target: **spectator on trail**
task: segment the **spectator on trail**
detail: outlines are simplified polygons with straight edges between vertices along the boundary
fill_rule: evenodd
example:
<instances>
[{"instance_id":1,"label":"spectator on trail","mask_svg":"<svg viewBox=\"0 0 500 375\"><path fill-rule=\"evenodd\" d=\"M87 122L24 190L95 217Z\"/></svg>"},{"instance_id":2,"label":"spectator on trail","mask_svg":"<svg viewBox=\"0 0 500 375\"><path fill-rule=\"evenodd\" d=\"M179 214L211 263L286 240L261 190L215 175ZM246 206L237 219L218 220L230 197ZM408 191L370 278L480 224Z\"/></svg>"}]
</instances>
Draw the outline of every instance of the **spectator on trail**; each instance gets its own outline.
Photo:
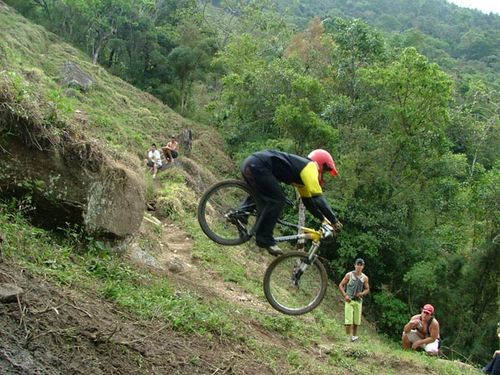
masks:
<instances>
[{"instance_id":1,"label":"spectator on trail","mask_svg":"<svg viewBox=\"0 0 500 375\"><path fill-rule=\"evenodd\" d=\"M175 161L173 160L178 157L178 143L175 136L173 134L170 141L169 141L166 146L162 147L162 150L166 159L167 163L171 163Z\"/></svg>"},{"instance_id":2,"label":"spectator on trail","mask_svg":"<svg viewBox=\"0 0 500 375\"><path fill-rule=\"evenodd\" d=\"M272 255L276 256L282 254L282 250L277 246L273 235L273 231L286 201L286 197L280 183L294 185L297 189L306 208L318 219L324 221L325 228L333 232L341 229L342 225L323 196L321 185L323 184L323 173L327 172L333 176L338 174L332 156L326 150L318 149L311 152L307 158L300 156L279 151L267 150L254 153L245 159L241 169L243 177L247 183L255 192L263 203L260 221L257 228L255 237L257 246L264 248Z\"/></svg>"},{"instance_id":3,"label":"spectator on trail","mask_svg":"<svg viewBox=\"0 0 500 375\"><path fill-rule=\"evenodd\" d=\"M156 144L152 143L150 150L148 152L146 162L147 167L149 167L149 171L153 174L153 178L155 178L158 171L158 169L162 167L162 163L160 151L156 149Z\"/></svg>"},{"instance_id":4,"label":"spectator on trail","mask_svg":"<svg viewBox=\"0 0 500 375\"><path fill-rule=\"evenodd\" d=\"M357 258L354 265L355 269L347 273L339 284L339 288L345 300L345 323L346 333L350 335L350 339L353 343L359 339L358 332L358 328L361 323L363 297L369 294L370 290L369 283L369 278L363 272L365 265L363 258Z\"/></svg>"},{"instance_id":5,"label":"spectator on trail","mask_svg":"<svg viewBox=\"0 0 500 375\"><path fill-rule=\"evenodd\" d=\"M434 316L435 310L431 304L425 304L422 309L420 314L412 316L409 322L404 327L402 338L403 349L413 349L411 350L423 349L428 355L438 355L441 344L440 337L440 324Z\"/></svg>"},{"instance_id":6,"label":"spectator on trail","mask_svg":"<svg viewBox=\"0 0 500 375\"><path fill-rule=\"evenodd\" d=\"M493 359L484 367L483 366L482 372L486 374L495 375L500 375L500 350L496 350L493 355ZM500 339L500 323L498 323L497 334L499 341Z\"/></svg>"}]
</instances>

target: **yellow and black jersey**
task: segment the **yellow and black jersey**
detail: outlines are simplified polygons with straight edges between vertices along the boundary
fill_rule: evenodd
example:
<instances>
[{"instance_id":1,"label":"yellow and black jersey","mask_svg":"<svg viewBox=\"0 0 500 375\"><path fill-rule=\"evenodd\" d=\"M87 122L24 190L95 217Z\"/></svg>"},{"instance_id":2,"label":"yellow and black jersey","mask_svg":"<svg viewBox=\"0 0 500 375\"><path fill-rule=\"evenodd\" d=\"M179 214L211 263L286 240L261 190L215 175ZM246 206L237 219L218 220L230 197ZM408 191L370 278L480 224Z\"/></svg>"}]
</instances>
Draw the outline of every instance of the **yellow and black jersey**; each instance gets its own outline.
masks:
<instances>
[{"instance_id":1,"label":"yellow and black jersey","mask_svg":"<svg viewBox=\"0 0 500 375\"><path fill-rule=\"evenodd\" d=\"M273 175L281 182L294 185L302 198L307 198L322 195L322 189L319 182L319 172L316 163L306 158L296 155L278 151L267 150L254 153L253 156L257 158L270 169Z\"/></svg>"},{"instance_id":2,"label":"yellow and black jersey","mask_svg":"<svg viewBox=\"0 0 500 375\"><path fill-rule=\"evenodd\" d=\"M258 177L252 176L253 184L258 184L258 180L263 181L265 173L269 173L273 175L276 180L283 183L294 185L298 191L306 208L317 218L321 220L327 219L334 224L337 220L336 216L323 195L322 189L319 180L319 173L317 164L312 160L296 155L278 151L267 150L254 153L244 162L244 170L247 163L252 164L253 170L249 174L258 173L263 173ZM270 193L261 189L257 189L260 193L265 195ZM242 170L243 174L246 178L250 177ZM258 162L253 164L251 160L257 160ZM272 188L268 185L267 188Z\"/></svg>"}]
</instances>

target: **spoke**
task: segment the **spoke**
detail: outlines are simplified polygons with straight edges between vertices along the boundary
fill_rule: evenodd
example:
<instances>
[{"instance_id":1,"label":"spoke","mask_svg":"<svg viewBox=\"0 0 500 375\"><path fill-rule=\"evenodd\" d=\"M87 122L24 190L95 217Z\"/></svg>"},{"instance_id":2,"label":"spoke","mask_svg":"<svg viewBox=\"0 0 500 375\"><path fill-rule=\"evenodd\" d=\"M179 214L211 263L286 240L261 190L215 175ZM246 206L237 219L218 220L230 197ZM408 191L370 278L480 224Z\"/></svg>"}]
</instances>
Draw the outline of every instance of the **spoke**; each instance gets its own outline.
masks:
<instances>
[{"instance_id":1,"label":"spoke","mask_svg":"<svg viewBox=\"0 0 500 375\"><path fill-rule=\"evenodd\" d=\"M269 289L272 299L279 305L288 310L296 310L303 309L314 303L320 297L322 289L322 280L320 271L314 264L310 266L303 262L308 258L291 257L284 259L274 268L269 280Z\"/></svg>"}]
</instances>

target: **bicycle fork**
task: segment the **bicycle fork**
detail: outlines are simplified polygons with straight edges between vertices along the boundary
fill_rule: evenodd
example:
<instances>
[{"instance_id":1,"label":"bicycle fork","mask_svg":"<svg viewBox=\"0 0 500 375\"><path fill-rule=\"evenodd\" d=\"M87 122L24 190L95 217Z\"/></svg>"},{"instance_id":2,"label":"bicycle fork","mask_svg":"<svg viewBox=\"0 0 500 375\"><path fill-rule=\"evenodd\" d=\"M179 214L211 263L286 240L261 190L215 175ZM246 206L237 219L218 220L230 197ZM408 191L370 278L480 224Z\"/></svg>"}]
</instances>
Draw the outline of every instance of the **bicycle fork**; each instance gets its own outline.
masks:
<instances>
[{"instance_id":1,"label":"bicycle fork","mask_svg":"<svg viewBox=\"0 0 500 375\"><path fill-rule=\"evenodd\" d=\"M310 250L309 250L307 258L299 261L294 265L292 276L292 282L294 286L298 287L299 282L301 277L310 265L314 262L317 257L316 253L319 247L319 242L314 241L311 246Z\"/></svg>"}]
</instances>

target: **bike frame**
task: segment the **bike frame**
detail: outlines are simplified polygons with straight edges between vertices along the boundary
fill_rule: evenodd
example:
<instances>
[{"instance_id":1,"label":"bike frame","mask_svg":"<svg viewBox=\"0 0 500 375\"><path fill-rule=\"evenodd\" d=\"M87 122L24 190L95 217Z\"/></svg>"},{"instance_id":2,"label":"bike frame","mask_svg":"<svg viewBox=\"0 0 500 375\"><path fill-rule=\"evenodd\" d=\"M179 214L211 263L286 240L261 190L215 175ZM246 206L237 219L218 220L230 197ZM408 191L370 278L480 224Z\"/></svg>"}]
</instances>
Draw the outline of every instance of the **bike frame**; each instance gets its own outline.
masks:
<instances>
[{"instance_id":1,"label":"bike frame","mask_svg":"<svg viewBox=\"0 0 500 375\"><path fill-rule=\"evenodd\" d=\"M287 226L293 227L303 231L303 233L293 235L274 237L277 242L282 242L301 239L305 239L312 240L312 244L308 252L308 260L307 264L303 264L301 267L301 271L304 272L310 264L312 264L318 255L316 253L319 248L322 234L320 231L310 228L301 226L291 223L284 221L280 219L277 223Z\"/></svg>"},{"instance_id":2,"label":"bike frame","mask_svg":"<svg viewBox=\"0 0 500 375\"><path fill-rule=\"evenodd\" d=\"M283 236L275 237L276 242L292 241L290 240L308 239L314 242L319 242L321 238L321 232L310 228L301 226L281 220L278 220L278 223L287 226L296 228L304 232L294 235Z\"/></svg>"},{"instance_id":3,"label":"bike frame","mask_svg":"<svg viewBox=\"0 0 500 375\"><path fill-rule=\"evenodd\" d=\"M316 256L316 252L319 247L322 234L320 231L310 228L302 226L279 219L277 223L286 226L295 228L303 232L298 234L293 235L283 236L274 237L276 242L283 242L303 239L312 240L312 245L308 252L308 257L311 262ZM252 204L251 205L239 207L238 210L243 210L246 215L251 215L252 213L250 208L254 208ZM263 217L259 216L256 223L255 228L259 225ZM249 234L252 238L255 234L255 231L253 229ZM293 204L290 200L286 199L288 204Z\"/></svg>"}]
</instances>

